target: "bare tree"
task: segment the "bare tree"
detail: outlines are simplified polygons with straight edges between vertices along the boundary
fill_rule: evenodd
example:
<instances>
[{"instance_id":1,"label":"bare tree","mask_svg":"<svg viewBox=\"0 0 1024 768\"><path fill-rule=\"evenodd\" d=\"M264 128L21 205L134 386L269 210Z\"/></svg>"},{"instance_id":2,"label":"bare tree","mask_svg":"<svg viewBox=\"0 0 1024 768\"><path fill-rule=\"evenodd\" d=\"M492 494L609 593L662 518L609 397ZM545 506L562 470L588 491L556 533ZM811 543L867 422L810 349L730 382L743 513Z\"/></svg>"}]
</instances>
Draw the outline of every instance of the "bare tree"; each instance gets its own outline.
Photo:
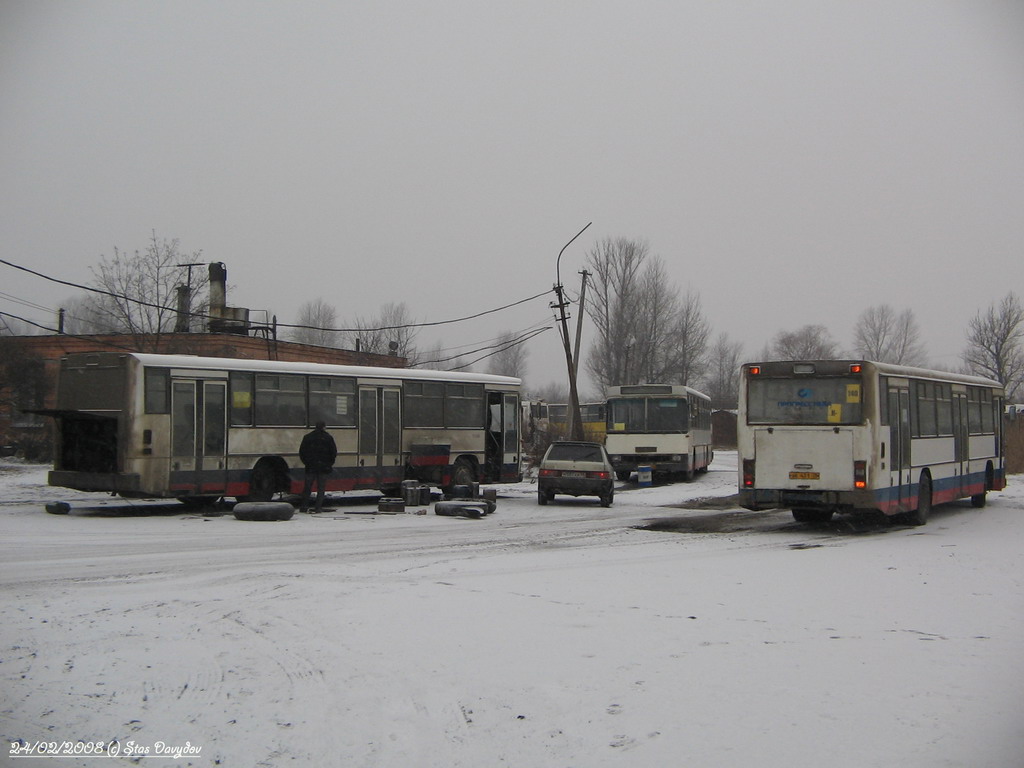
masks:
<instances>
[{"instance_id":1,"label":"bare tree","mask_svg":"<svg viewBox=\"0 0 1024 768\"><path fill-rule=\"evenodd\" d=\"M415 340L418 332L404 302L402 303L389 303L383 306L376 317L364 318L357 318L352 324L356 330L349 333L347 344L363 352L378 354L391 354L406 358L411 366L417 363L418 355Z\"/></svg>"},{"instance_id":2,"label":"bare tree","mask_svg":"<svg viewBox=\"0 0 1024 768\"><path fill-rule=\"evenodd\" d=\"M779 331L765 350L765 359L787 360L836 359L840 354L836 343L823 325L808 324L794 331Z\"/></svg>"},{"instance_id":3,"label":"bare tree","mask_svg":"<svg viewBox=\"0 0 1024 768\"><path fill-rule=\"evenodd\" d=\"M341 333L337 330L337 310L320 298L302 303L297 316L296 324L303 327L291 328L289 335L291 340L300 343L326 347L338 347L342 337Z\"/></svg>"},{"instance_id":4,"label":"bare tree","mask_svg":"<svg viewBox=\"0 0 1024 768\"><path fill-rule=\"evenodd\" d=\"M594 288L586 310L595 324L596 338L586 364L589 372L602 389L611 385L636 383L642 380L650 382L683 383L697 380L702 373L709 332L698 294L690 292L681 297L677 287L670 282L661 258L649 256L646 244L620 238L602 240L588 255L588 266L594 277Z\"/></svg>"},{"instance_id":5,"label":"bare tree","mask_svg":"<svg viewBox=\"0 0 1024 768\"><path fill-rule=\"evenodd\" d=\"M699 294L688 290L680 303L673 337L670 341L670 348L674 350L676 359L668 380L688 385L699 381L708 370L707 352L710 334L710 326L704 315Z\"/></svg>"},{"instance_id":6,"label":"bare tree","mask_svg":"<svg viewBox=\"0 0 1024 768\"><path fill-rule=\"evenodd\" d=\"M898 314L890 305L884 304L867 308L858 318L854 332L854 348L858 356L875 361L902 365L923 366L928 362L924 346L920 340L920 331L913 311L909 308Z\"/></svg>"},{"instance_id":7,"label":"bare tree","mask_svg":"<svg viewBox=\"0 0 1024 768\"><path fill-rule=\"evenodd\" d=\"M102 257L96 268L91 268L93 287L103 293L91 293L85 298L86 313L97 325L97 331L134 334L139 348L155 348L157 336L174 330L178 313L178 287L190 279L186 264L199 263L202 252L182 253L178 240L159 239L154 231L146 251L130 253L114 248L113 258ZM208 284L208 273L201 268L191 281L186 310L188 316L204 314L206 301L203 297Z\"/></svg>"},{"instance_id":8,"label":"bare tree","mask_svg":"<svg viewBox=\"0 0 1024 768\"><path fill-rule=\"evenodd\" d=\"M633 371L640 356L639 350L633 350L642 336L636 309L640 303L642 266L649 252L646 243L620 238L616 239L606 238L596 244L587 257L587 264L594 278L594 284L587 307L587 312L595 325L596 339L586 363L587 369L602 388L615 384L630 383L636 378Z\"/></svg>"},{"instance_id":9,"label":"bare tree","mask_svg":"<svg viewBox=\"0 0 1024 768\"><path fill-rule=\"evenodd\" d=\"M712 400L712 407L718 409L737 409L740 378L740 369L743 346L742 342L730 340L725 332L719 334L715 342L710 348L708 354L708 366L701 386L703 390Z\"/></svg>"},{"instance_id":10,"label":"bare tree","mask_svg":"<svg viewBox=\"0 0 1024 768\"><path fill-rule=\"evenodd\" d=\"M1012 402L1024 379L1024 309L1019 298L1011 291L998 304L993 303L985 311L979 311L969 324L967 334L967 346L961 355L967 372L997 380L1005 387L1008 399Z\"/></svg>"},{"instance_id":11,"label":"bare tree","mask_svg":"<svg viewBox=\"0 0 1024 768\"><path fill-rule=\"evenodd\" d=\"M106 313L101 313L98 302L93 300L89 293L69 298L61 303L63 311L63 329L65 333L75 335L102 333L114 333L119 331L118 327L114 324Z\"/></svg>"},{"instance_id":12,"label":"bare tree","mask_svg":"<svg viewBox=\"0 0 1024 768\"><path fill-rule=\"evenodd\" d=\"M495 343L496 350L488 359L487 373L524 378L527 367L528 350L522 342L516 338L516 334L507 331L500 334Z\"/></svg>"}]
</instances>

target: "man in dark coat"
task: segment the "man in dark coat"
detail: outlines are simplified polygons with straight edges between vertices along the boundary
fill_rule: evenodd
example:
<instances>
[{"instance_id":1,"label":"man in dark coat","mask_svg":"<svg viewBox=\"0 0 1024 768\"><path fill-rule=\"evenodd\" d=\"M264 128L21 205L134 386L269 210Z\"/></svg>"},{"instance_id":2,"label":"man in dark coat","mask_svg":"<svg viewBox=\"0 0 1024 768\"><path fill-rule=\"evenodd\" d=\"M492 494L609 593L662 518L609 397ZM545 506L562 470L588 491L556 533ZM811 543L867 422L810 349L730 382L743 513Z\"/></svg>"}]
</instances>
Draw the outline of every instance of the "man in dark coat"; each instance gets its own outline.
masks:
<instances>
[{"instance_id":1,"label":"man in dark coat","mask_svg":"<svg viewBox=\"0 0 1024 768\"><path fill-rule=\"evenodd\" d=\"M313 482L317 484L317 496L315 504L315 513L321 511L325 494L325 482L332 469L337 456L337 449L334 439L326 430L324 421L317 421L314 430L304 436L300 445L299 456L305 468L305 475L300 512L307 513Z\"/></svg>"}]
</instances>

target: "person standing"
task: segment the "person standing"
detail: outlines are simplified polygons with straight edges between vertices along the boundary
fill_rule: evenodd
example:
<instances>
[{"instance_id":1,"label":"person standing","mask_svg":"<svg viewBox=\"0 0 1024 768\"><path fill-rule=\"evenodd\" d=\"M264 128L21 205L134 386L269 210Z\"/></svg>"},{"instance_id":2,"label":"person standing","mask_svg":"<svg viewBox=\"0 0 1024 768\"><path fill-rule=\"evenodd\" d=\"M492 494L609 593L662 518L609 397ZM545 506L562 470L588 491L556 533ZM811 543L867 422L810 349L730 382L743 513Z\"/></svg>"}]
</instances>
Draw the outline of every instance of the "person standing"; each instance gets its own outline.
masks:
<instances>
[{"instance_id":1,"label":"person standing","mask_svg":"<svg viewBox=\"0 0 1024 768\"><path fill-rule=\"evenodd\" d=\"M305 473L300 512L307 513L313 482L317 484L317 496L315 504L315 513L321 512L325 493L325 482L332 469L337 456L337 448L334 439L326 430L324 421L317 421L314 430L303 436L298 454L305 468Z\"/></svg>"}]
</instances>

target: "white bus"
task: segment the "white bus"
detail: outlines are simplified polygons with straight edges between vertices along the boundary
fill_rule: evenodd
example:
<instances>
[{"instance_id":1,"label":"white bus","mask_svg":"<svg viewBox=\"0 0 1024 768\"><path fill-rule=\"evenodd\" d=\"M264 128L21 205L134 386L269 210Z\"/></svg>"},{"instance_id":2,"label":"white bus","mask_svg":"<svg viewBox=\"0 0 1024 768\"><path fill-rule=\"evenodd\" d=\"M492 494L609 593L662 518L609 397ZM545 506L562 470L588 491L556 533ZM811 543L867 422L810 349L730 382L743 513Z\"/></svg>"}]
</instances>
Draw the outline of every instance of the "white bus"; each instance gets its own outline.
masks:
<instances>
[{"instance_id":1,"label":"white bus","mask_svg":"<svg viewBox=\"0 0 1024 768\"><path fill-rule=\"evenodd\" d=\"M696 472L705 472L713 458L711 442L711 405L709 396L682 385L657 384L610 386L607 393L605 445L619 480L627 480L632 472L643 466L650 467L653 475L660 478L679 477L692 480Z\"/></svg>"},{"instance_id":2,"label":"white bus","mask_svg":"<svg viewBox=\"0 0 1024 768\"><path fill-rule=\"evenodd\" d=\"M987 492L1005 488L1001 427L1004 392L999 382L971 376L864 361L815 360L743 364L738 416L739 504L748 509L789 508L798 522L827 521L834 513L876 510L918 525L926 523L932 505L970 496L976 507L984 505Z\"/></svg>"},{"instance_id":3,"label":"white bus","mask_svg":"<svg viewBox=\"0 0 1024 768\"><path fill-rule=\"evenodd\" d=\"M73 354L61 360L56 409L57 439L51 485L91 491L107 491L129 497L213 499L223 496L266 501L278 493L301 493L305 473L297 454L303 435L316 423L323 420L339 448L338 458L326 486L329 491L364 489L394 490L407 478L438 486L520 480L519 378L435 371L132 353Z\"/></svg>"}]
</instances>

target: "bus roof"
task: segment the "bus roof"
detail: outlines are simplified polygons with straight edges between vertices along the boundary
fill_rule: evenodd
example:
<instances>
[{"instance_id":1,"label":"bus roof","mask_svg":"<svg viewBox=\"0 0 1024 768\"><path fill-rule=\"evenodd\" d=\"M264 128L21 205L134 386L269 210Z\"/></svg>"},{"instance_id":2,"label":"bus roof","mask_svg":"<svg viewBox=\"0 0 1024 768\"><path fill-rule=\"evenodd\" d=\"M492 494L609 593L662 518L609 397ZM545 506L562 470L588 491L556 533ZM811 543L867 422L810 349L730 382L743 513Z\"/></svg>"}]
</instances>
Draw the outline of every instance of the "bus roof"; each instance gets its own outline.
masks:
<instances>
[{"instance_id":1,"label":"bus roof","mask_svg":"<svg viewBox=\"0 0 1024 768\"><path fill-rule=\"evenodd\" d=\"M191 355L143 353L100 353L135 359L143 366L183 368L197 370L211 370L244 371L260 373L293 373L326 376L356 376L361 377L491 384L498 386L516 387L522 385L519 378L489 374L465 372L450 372L425 369L391 368L320 363L208 357ZM67 356L67 359L80 359L98 353L80 353Z\"/></svg>"},{"instance_id":2,"label":"bus roof","mask_svg":"<svg viewBox=\"0 0 1024 768\"><path fill-rule=\"evenodd\" d=\"M869 365L875 368L879 373L890 376L898 376L968 384L996 388L1004 388L998 381L974 375L878 362L869 360L853 360L817 359L815 360L753 361L743 364L743 370L747 370L751 365L764 367L769 371L778 372L784 366L792 366L798 364L826 366L831 369L830 374L835 375L837 370L853 364Z\"/></svg>"},{"instance_id":3,"label":"bus roof","mask_svg":"<svg viewBox=\"0 0 1024 768\"><path fill-rule=\"evenodd\" d=\"M607 397L638 396L681 395L693 395L703 399L710 400L709 396L691 387L680 384L652 384L618 385L608 386L606 393Z\"/></svg>"}]
</instances>

